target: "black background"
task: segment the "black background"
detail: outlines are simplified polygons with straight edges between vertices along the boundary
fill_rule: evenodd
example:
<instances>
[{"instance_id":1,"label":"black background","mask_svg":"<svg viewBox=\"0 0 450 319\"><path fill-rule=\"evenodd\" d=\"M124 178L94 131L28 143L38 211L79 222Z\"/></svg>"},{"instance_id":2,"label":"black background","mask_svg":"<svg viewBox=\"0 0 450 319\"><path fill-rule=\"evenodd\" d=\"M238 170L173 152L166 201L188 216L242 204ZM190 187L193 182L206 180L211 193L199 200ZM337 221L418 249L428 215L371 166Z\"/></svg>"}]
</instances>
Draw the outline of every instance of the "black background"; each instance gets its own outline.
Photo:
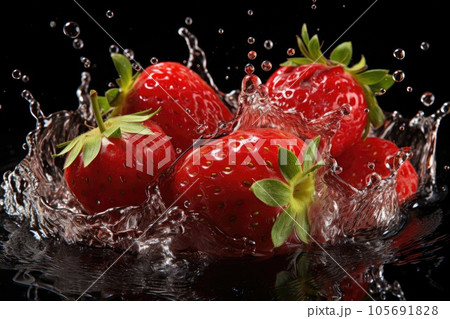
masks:
<instances>
[{"instance_id":1,"label":"black background","mask_svg":"<svg viewBox=\"0 0 450 319\"><path fill-rule=\"evenodd\" d=\"M325 51L342 34L339 42L352 40L355 60L364 53L370 67L404 71L406 76L404 81L396 85L378 100L380 104L387 111L398 110L407 117L414 115L420 108L429 115L450 98L449 83L450 66L448 62L448 15L443 1L425 1L418 4L405 0L382 0L374 1L352 0L316 1L316 9L312 10L313 0L262 3L241 1L238 5L228 2L207 2L193 1L183 2L92 1L78 0L79 4L96 19L123 48L131 48L135 53L135 58L143 65L148 65L151 57L156 57L161 61L173 60L181 62L189 56L184 40L177 34L178 27L185 26L185 17L192 17L193 23L187 28L196 35L208 58L208 66L219 88L225 92L239 88L244 66L248 62L247 53L251 49L257 51L256 72L264 81L271 73L260 70L262 60L270 60L274 67L285 60L287 47L296 47L295 38L303 23L307 23L311 33L318 33ZM113 40L73 1L24 1L2 2L0 13L0 166L2 170L13 167L26 154L22 147L27 132L34 128L34 120L29 113L27 102L19 96L22 89L29 89L40 102L45 114L64 109L74 109L78 106L75 91L80 82L80 72L88 70L92 76L91 87L103 92L116 75L107 51ZM450 119L445 119L439 135L438 174L442 184L448 182L448 175L442 168L450 164L447 139L450 135ZM76 21L81 29L80 37L86 46L80 50L74 50L71 40L63 34L62 27L68 21ZM428 90L436 96L435 104L427 108L420 103L420 95ZM12 79L11 74L14 68L31 77L28 83ZM392 54L397 47L406 50L405 60L396 60ZM404 270L395 275L405 282L415 270ZM82 55L93 61L90 69L85 69L80 61ZM262 44L267 38L274 42L273 50L266 50ZM344 34L345 30L372 4L371 8ZM421 50L419 46L424 40L431 45L428 51ZM423 291L416 286L416 299L422 299ZM246 42L249 35L257 40L252 46ZM106 17L107 9L115 12L112 20ZM446 269L441 267L438 274L443 281ZM405 92L408 85L414 88L412 93ZM50 28L50 21L56 21L56 28ZM438 300L440 291L431 291ZM251 16L247 14L249 8L255 13ZM418 284L428 288L428 282ZM217 32L222 27L224 34Z\"/></svg>"}]
</instances>

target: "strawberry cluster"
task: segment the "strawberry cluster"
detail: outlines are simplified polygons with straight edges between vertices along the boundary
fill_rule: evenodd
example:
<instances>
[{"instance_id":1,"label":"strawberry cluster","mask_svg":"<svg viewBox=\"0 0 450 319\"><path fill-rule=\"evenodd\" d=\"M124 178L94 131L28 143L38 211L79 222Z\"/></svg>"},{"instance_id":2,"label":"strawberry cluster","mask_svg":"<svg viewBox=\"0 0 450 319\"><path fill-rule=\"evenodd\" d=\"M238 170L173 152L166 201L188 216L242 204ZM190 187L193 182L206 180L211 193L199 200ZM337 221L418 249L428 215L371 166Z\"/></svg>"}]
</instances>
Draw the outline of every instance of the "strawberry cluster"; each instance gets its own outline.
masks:
<instances>
[{"instance_id":1,"label":"strawberry cluster","mask_svg":"<svg viewBox=\"0 0 450 319\"><path fill-rule=\"evenodd\" d=\"M350 66L352 58L352 45L348 41L336 47L327 60L322 53L317 35L310 38L304 25L300 36L296 38L303 57L289 58L269 79L265 85L273 112L296 114L308 122L323 118L322 131L328 130L327 115L345 106L346 114L340 121L328 148L321 145L325 137L310 132L310 141L284 130L283 124L274 120L269 124L238 128L226 134L217 135L218 127L237 118L216 93L199 75L183 65L173 62L160 62L134 74L129 60L123 55L113 54L112 59L120 77L117 81L119 87L108 90L101 98L92 90L91 101L98 127L62 145L63 149L57 156L67 155L64 168L67 185L88 214L96 214L114 207L139 205L147 199L148 185L158 182L162 198L168 207L177 206L183 208L187 214L196 214L198 223L206 223L222 234L231 238L246 238L252 242L254 255L267 255L284 251L293 242L311 242L309 209L316 199L317 188L316 177L322 171L330 170L333 161L320 160L334 158L340 168L339 178L358 190L365 189L374 173L383 178L396 176L397 203L402 204L416 193L418 186L418 176L408 159L395 164L400 149L392 142L376 137L368 137L372 127L381 127L384 122L384 115L376 100L377 92L388 90L394 82L387 70L367 70L365 58ZM201 239L187 233L185 247L202 250ZM206 136L213 136L202 144L197 141ZM171 173L164 178L159 176L170 168ZM246 113L241 110L239 116L245 117ZM221 256L221 248L214 252Z\"/></svg>"}]
</instances>

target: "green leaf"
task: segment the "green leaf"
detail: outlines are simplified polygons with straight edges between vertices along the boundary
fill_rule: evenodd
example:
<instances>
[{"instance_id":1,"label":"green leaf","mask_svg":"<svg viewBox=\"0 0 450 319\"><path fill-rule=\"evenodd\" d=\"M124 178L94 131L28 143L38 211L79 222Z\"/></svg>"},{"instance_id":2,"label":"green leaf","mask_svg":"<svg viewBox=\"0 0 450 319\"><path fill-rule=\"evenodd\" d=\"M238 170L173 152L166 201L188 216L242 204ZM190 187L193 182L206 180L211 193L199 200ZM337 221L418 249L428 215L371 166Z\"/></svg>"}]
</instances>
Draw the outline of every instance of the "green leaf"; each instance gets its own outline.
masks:
<instances>
[{"instance_id":1,"label":"green leaf","mask_svg":"<svg viewBox=\"0 0 450 319\"><path fill-rule=\"evenodd\" d=\"M154 134L151 130L144 125L139 123L133 123L123 122L120 124L120 128L122 132L132 133L144 135L150 135Z\"/></svg>"},{"instance_id":2,"label":"green leaf","mask_svg":"<svg viewBox=\"0 0 450 319\"><path fill-rule=\"evenodd\" d=\"M282 245L291 234L294 227L294 221L295 215L290 212L288 208L281 213L278 217L273 226L271 232L271 236L274 247L278 247Z\"/></svg>"},{"instance_id":3,"label":"green leaf","mask_svg":"<svg viewBox=\"0 0 450 319\"><path fill-rule=\"evenodd\" d=\"M288 204L292 197L292 191L290 187L284 183L279 180L271 179L263 179L253 183L250 189L258 199L259 199L267 205L274 207L280 207Z\"/></svg>"},{"instance_id":4,"label":"green leaf","mask_svg":"<svg viewBox=\"0 0 450 319\"><path fill-rule=\"evenodd\" d=\"M78 156L80 153L83 147L84 141L84 137L80 138L77 138L75 141L74 145L67 158L65 163L64 168L65 169L71 165Z\"/></svg>"},{"instance_id":5,"label":"green leaf","mask_svg":"<svg viewBox=\"0 0 450 319\"><path fill-rule=\"evenodd\" d=\"M100 96L98 96L98 103L103 112L107 112L110 108L111 107L106 97Z\"/></svg>"},{"instance_id":6,"label":"green leaf","mask_svg":"<svg viewBox=\"0 0 450 319\"><path fill-rule=\"evenodd\" d=\"M302 162L303 171L307 171L311 168L315 161L316 161L318 152L318 148L320 141L320 136L317 136L313 141L308 144L306 149L303 155L303 164Z\"/></svg>"},{"instance_id":7,"label":"green leaf","mask_svg":"<svg viewBox=\"0 0 450 319\"><path fill-rule=\"evenodd\" d=\"M308 46L310 41L308 32L306 23L302 25L301 34L302 39L306 46Z\"/></svg>"},{"instance_id":8,"label":"green leaf","mask_svg":"<svg viewBox=\"0 0 450 319\"><path fill-rule=\"evenodd\" d=\"M113 61L115 67L120 77L120 79L119 84L122 89L122 90L127 91L130 87L133 82L132 81L133 72L132 71L132 66L128 58L121 54L117 54L115 53L110 55Z\"/></svg>"},{"instance_id":9,"label":"green leaf","mask_svg":"<svg viewBox=\"0 0 450 319\"><path fill-rule=\"evenodd\" d=\"M366 69L367 69L366 61L364 56L362 54L360 61L348 69L351 73L357 73L361 72Z\"/></svg>"},{"instance_id":10,"label":"green leaf","mask_svg":"<svg viewBox=\"0 0 450 319\"><path fill-rule=\"evenodd\" d=\"M300 51L304 57L309 58L312 60L314 60L313 59L310 54L305 44L301 38L302 37L296 36L297 42L298 48L299 46Z\"/></svg>"},{"instance_id":11,"label":"green leaf","mask_svg":"<svg viewBox=\"0 0 450 319\"><path fill-rule=\"evenodd\" d=\"M370 85L370 89L374 92L378 92L382 89L387 90L395 83L394 79L393 79L391 74L386 74L384 78L380 81L374 84Z\"/></svg>"},{"instance_id":12,"label":"green leaf","mask_svg":"<svg viewBox=\"0 0 450 319\"><path fill-rule=\"evenodd\" d=\"M377 83L383 80L388 72L388 70L376 69L372 69L374 70L369 70L359 74L355 75L356 79L362 84L372 85Z\"/></svg>"},{"instance_id":13,"label":"green leaf","mask_svg":"<svg viewBox=\"0 0 450 319\"><path fill-rule=\"evenodd\" d=\"M284 62L279 65L281 66L297 66L297 64L292 61L287 60L287 61Z\"/></svg>"},{"instance_id":14,"label":"green leaf","mask_svg":"<svg viewBox=\"0 0 450 319\"><path fill-rule=\"evenodd\" d=\"M121 132L120 126L118 125L113 125L107 129L103 132L103 135L108 138L120 138L122 137Z\"/></svg>"},{"instance_id":15,"label":"green leaf","mask_svg":"<svg viewBox=\"0 0 450 319\"><path fill-rule=\"evenodd\" d=\"M309 226L308 217L307 215L308 209L306 205L301 205L300 210L296 211L295 218L295 224L294 222L296 232L301 241L305 242L303 243L308 243L309 237Z\"/></svg>"},{"instance_id":16,"label":"green leaf","mask_svg":"<svg viewBox=\"0 0 450 319\"><path fill-rule=\"evenodd\" d=\"M314 35L311 39L307 46L310 54L314 61L322 61L323 59L322 53L320 49L320 45L319 40L317 35Z\"/></svg>"},{"instance_id":17,"label":"green leaf","mask_svg":"<svg viewBox=\"0 0 450 319\"><path fill-rule=\"evenodd\" d=\"M299 161L297 157L294 153L287 149L282 147L279 148L278 157L278 162L280 170L285 179L289 182L293 180L294 177L300 173L301 173L301 167Z\"/></svg>"},{"instance_id":18,"label":"green leaf","mask_svg":"<svg viewBox=\"0 0 450 319\"><path fill-rule=\"evenodd\" d=\"M340 44L331 52L330 59L336 62L341 63L347 66L350 62L352 57L352 43L349 41Z\"/></svg>"},{"instance_id":19,"label":"green leaf","mask_svg":"<svg viewBox=\"0 0 450 319\"><path fill-rule=\"evenodd\" d=\"M77 143L78 143L77 139L73 139L75 140L68 141L57 145L58 148L64 147L64 149L60 152L51 156L56 157L61 156L72 150Z\"/></svg>"},{"instance_id":20,"label":"green leaf","mask_svg":"<svg viewBox=\"0 0 450 319\"><path fill-rule=\"evenodd\" d=\"M155 112L149 113L151 112L151 108L144 111L122 116L120 117L120 121L124 122L133 123L143 122L149 119L158 113L161 109L161 107L159 107Z\"/></svg>"},{"instance_id":21,"label":"green leaf","mask_svg":"<svg viewBox=\"0 0 450 319\"><path fill-rule=\"evenodd\" d=\"M287 61L282 64L284 67L287 62L289 65L294 66L304 65L311 64L313 61L311 59L303 57L297 57L295 58L288 58Z\"/></svg>"},{"instance_id":22,"label":"green leaf","mask_svg":"<svg viewBox=\"0 0 450 319\"><path fill-rule=\"evenodd\" d=\"M108 102L111 103L115 100L120 93L120 90L117 88L111 88L105 92L105 96Z\"/></svg>"},{"instance_id":23,"label":"green leaf","mask_svg":"<svg viewBox=\"0 0 450 319\"><path fill-rule=\"evenodd\" d=\"M325 165L325 162L322 160L321 159L318 163L304 172L304 176L305 175L312 173L321 167Z\"/></svg>"},{"instance_id":24,"label":"green leaf","mask_svg":"<svg viewBox=\"0 0 450 319\"><path fill-rule=\"evenodd\" d=\"M83 159L84 167L87 167L96 157L101 149L102 139L101 135L95 134L95 135L87 137L85 141L85 144L83 150Z\"/></svg>"},{"instance_id":25,"label":"green leaf","mask_svg":"<svg viewBox=\"0 0 450 319\"><path fill-rule=\"evenodd\" d=\"M374 94L371 90L369 86L365 85L362 86L367 105L368 105L369 111L369 120L372 125L376 128L377 128L381 127L384 123L385 121L385 117L383 112L378 103Z\"/></svg>"}]
</instances>

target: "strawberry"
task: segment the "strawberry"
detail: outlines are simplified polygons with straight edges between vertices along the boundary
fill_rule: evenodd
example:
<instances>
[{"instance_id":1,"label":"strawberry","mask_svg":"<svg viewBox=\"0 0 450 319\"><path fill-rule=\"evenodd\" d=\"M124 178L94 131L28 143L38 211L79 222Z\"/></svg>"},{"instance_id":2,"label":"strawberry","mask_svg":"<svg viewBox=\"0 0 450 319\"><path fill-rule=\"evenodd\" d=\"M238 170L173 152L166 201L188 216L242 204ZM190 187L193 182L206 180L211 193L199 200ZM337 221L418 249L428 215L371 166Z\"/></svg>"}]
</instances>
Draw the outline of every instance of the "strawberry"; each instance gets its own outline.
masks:
<instances>
[{"instance_id":1,"label":"strawberry","mask_svg":"<svg viewBox=\"0 0 450 319\"><path fill-rule=\"evenodd\" d=\"M383 178L388 177L391 173L386 164L392 167L393 157L399 152L399 148L392 142L376 137L370 137L357 143L343 152L337 159L338 164L343 170L339 176L344 180L353 186L359 189L365 188L369 181L371 174L375 172ZM400 205L416 193L418 186L418 176L413 166L409 161L405 161L398 170L397 177L396 191Z\"/></svg>"},{"instance_id":2,"label":"strawberry","mask_svg":"<svg viewBox=\"0 0 450 319\"><path fill-rule=\"evenodd\" d=\"M308 241L308 228L307 211L313 200L315 185L315 171L322 163L314 164L317 153L318 137L308 145L296 136L275 129L265 128L236 131L231 134L209 142L188 152L174 167L174 173L162 187L162 194L167 204L188 207L189 213L200 213L208 222L222 233L233 238L247 238L254 242L254 255L272 254L274 248L282 245L291 234L294 227L299 238L304 242ZM201 240L195 238L193 245L200 244ZM220 254L218 250L214 253Z\"/></svg>"},{"instance_id":3,"label":"strawberry","mask_svg":"<svg viewBox=\"0 0 450 319\"><path fill-rule=\"evenodd\" d=\"M231 112L220 99L211 87L196 73L190 69L176 62L162 62L148 67L141 73L133 73L130 61L124 56L120 54L112 54L112 59L120 77L117 81L120 87L111 89L106 92L106 98L115 109L112 115L136 113L151 108L161 108L161 111L152 118L172 139L171 141L176 149L183 151L192 145L193 141L203 135L215 133L219 122L230 121L233 117Z\"/></svg>"},{"instance_id":4,"label":"strawberry","mask_svg":"<svg viewBox=\"0 0 450 319\"><path fill-rule=\"evenodd\" d=\"M61 147L66 146L57 156L68 154L64 167L64 174L68 187L84 208L88 214L94 214L113 207L139 205L147 198L146 188L175 158L175 152L169 139L158 125L148 120L158 112L150 113L150 109L139 113L112 118L104 122L101 114L96 91L91 91L91 100L98 127L91 130L79 136L73 140L59 145Z\"/></svg>"},{"instance_id":5,"label":"strawberry","mask_svg":"<svg viewBox=\"0 0 450 319\"><path fill-rule=\"evenodd\" d=\"M339 45L331 52L330 59L326 59L321 52L318 36L314 35L310 40L305 24L303 25L301 37L297 37L298 46L304 57L290 58L269 78L266 84L273 103L282 110L301 112L308 120L316 119L331 111L339 109L344 105L350 106L350 113L340 121L340 126L332 140L331 154L335 157L341 154L343 150L360 140L363 135L367 136L371 122L374 127L379 127L383 124L385 119L382 111L378 105L375 95L386 90L391 87L394 81L388 71L379 69L366 71L367 67L364 56L353 66L349 66L352 56L352 47L351 42L346 42Z\"/></svg>"}]
</instances>

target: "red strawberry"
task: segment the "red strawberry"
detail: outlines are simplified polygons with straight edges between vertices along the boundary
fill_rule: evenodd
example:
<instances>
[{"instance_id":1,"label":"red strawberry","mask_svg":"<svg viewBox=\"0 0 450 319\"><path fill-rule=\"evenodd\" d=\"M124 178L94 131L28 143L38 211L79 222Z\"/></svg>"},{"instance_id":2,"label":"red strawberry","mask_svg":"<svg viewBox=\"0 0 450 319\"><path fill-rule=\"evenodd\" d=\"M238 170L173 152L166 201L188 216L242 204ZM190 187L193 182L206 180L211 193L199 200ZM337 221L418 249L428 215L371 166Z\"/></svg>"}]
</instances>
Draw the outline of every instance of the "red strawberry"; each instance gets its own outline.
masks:
<instances>
[{"instance_id":1,"label":"red strawberry","mask_svg":"<svg viewBox=\"0 0 450 319\"><path fill-rule=\"evenodd\" d=\"M360 140L364 131L367 135L371 123L376 127L382 126L384 119L384 115L378 105L373 92L378 92L381 88L386 91L394 82L387 70L373 70L365 71L367 67L364 57L352 67L348 66L352 57L352 47L351 42L345 42L335 48L332 53L329 60L324 57L321 51L318 37L315 35L310 39L307 32L306 25L303 25L301 37L297 37L299 48L304 57L296 58L289 58L268 80L266 84L273 101L280 109L301 112L307 119L314 119L322 117L325 113L339 109L345 104L351 107L350 114L341 120L340 127L332 140L331 154L336 157L341 154L343 150Z\"/></svg>"},{"instance_id":2,"label":"red strawberry","mask_svg":"<svg viewBox=\"0 0 450 319\"><path fill-rule=\"evenodd\" d=\"M169 139L158 125L148 120L155 114L149 111L112 118L104 123L100 113L97 94L94 90L91 94L92 103L98 126L90 131L81 135L69 142L64 143L65 147L57 156L69 153L64 166L65 171L64 175L68 186L74 195L89 214L101 212L112 207L139 205L147 198L146 188L175 158L175 152Z\"/></svg>"},{"instance_id":3,"label":"red strawberry","mask_svg":"<svg viewBox=\"0 0 450 319\"><path fill-rule=\"evenodd\" d=\"M149 66L141 73L132 74L132 68L128 59L121 54L112 54L112 58L120 77L118 81L121 90L116 88L108 91L106 95L111 105L116 107L114 114L129 114L145 110L149 108L161 108L160 112L154 116L153 121L160 125L165 132L172 137L172 143L176 149L186 150L199 136L215 132L219 122L232 120L232 113L223 103L211 87L196 73L190 69L178 63L172 62L164 62Z\"/></svg>"},{"instance_id":4,"label":"red strawberry","mask_svg":"<svg viewBox=\"0 0 450 319\"><path fill-rule=\"evenodd\" d=\"M392 173L386 166L390 161L392 167L392 156L399 152L399 148L394 143L380 138L373 137L369 137L365 140L357 143L343 152L337 159L339 165L343 170L339 176L353 186L359 189L363 189L367 185L370 175L375 172L385 179ZM406 161L401 166L397 174L397 183L396 188L399 204L410 198L416 193L418 186L418 177L416 172L410 162Z\"/></svg>"},{"instance_id":5,"label":"red strawberry","mask_svg":"<svg viewBox=\"0 0 450 319\"><path fill-rule=\"evenodd\" d=\"M174 174L162 188L163 197L168 204L180 206L184 203L189 203L188 209L192 212L198 212L225 235L238 238L245 237L255 242L255 254L267 254L272 252L274 247L281 246L291 234L296 220L296 232L302 241L308 242L307 230L308 231L307 211L313 200L315 171L321 164L314 165L319 139L317 138L307 146L304 141L290 134L275 129L261 128L233 132L229 135L212 141L186 154L174 167ZM303 154L302 165L297 158ZM220 255L219 249L216 253Z\"/></svg>"}]
</instances>

